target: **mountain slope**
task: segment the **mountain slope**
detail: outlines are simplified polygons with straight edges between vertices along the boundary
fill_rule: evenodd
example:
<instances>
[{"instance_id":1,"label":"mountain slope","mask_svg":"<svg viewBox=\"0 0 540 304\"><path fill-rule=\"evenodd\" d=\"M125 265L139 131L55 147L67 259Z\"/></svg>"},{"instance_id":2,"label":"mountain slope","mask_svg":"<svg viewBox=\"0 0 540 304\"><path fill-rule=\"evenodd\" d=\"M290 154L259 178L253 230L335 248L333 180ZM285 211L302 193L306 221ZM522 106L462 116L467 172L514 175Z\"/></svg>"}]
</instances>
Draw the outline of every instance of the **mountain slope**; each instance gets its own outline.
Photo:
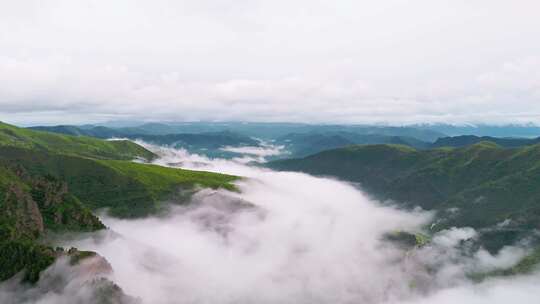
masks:
<instances>
[{"instance_id":1,"label":"mountain slope","mask_svg":"<svg viewBox=\"0 0 540 304\"><path fill-rule=\"evenodd\" d=\"M115 129L101 126L87 127L85 128L73 126L42 126L32 127L28 129L69 135L94 137L103 139L116 138L128 138L134 140L140 140L154 144L186 149L192 153L202 154L211 157L222 157L226 158L238 156L238 154L225 151L221 148L229 147L252 146L259 146L260 144L258 140L233 132L228 131L193 133L179 133L153 134L152 131L158 130L174 132L174 128L159 124L147 124L137 128L127 128Z\"/></svg>"},{"instance_id":2,"label":"mountain slope","mask_svg":"<svg viewBox=\"0 0 540 304\"><path fill-rule=\"evenodd\" d=\"M5 147L14 147L38 151L42 151L102 159L112 158L116 159L131 160L137 157L151 159L156 156L149 151L138 145L129 141L106 141L90 137L82 136L69 136L53 133L20 128L6 124L0 122L0 146Z\"/></svg>"},{"instance_id":3,"label":"mountain slope","mask_svg":"<svg viewBox=\"0 0 540 304\"><path fill-rule=\"evenodd\" d=\"M156 211L158 201L177 194L176 188L190 189L195 186L233 189L231 183L236 177L219 174L168 168L139 164L128 161L137 158L152 158L156 157L153 153L130 141L108 141L82 136L70 136L19 128L0 123L0 163L19 166L34 176L50 175L66 183L70 190L89 207L94 209L108 207L115 216L142 216Z\"/></svg>"},{"instance_id":4,"label":"mountain slope","mask_svg":"<svg viewBox=\"0 0 540 304\"><path fill-rule=\"evenodd\" d=\"M523 137L527 138L538 137L540 134L540 127L532 124L528 124L488 125L484 124L470 125L459 125L437 124L420 124L418 125L411 125L411 127L425 130L429 130L446 134L449 136L472 135L481 137L485 136L502 137Z\"/></svg>"},{"instance_id":5,"label":"mountain slope","mask_svg":"<svg viewBox=\"0 0 540 304\"><path fill-rule=\"evenodd\" d=\"M393 145L378 145L356 146L326 151L301 159L295 159L272 162L268 165L274 169L300 171L318 175L326 175L335 176L341 179L362 184L363 189L383 200L390 199L410 208L417 205L425 209L438 211L438 221L433 228L442 229L451 226L468 226L485 231L484 238L484 245L493 251L512 240L516 240L530 234L535 229L540 229L540 145L518 148L506 149L489 142L482 142L465 148L446 148L426 150L416 150L407 146Z\"/></svg>"},{"instance_id":6,"label":"mountain slope","mask_svg":"<svg viewBox=\"0 0 540 304\"><path fill-rule=\"evenodd\" d=\"M87 136L100 138L105 139L117 137L118 138L123 138L129 132L124 132L121 130L100 126L85 127L81 127L69 125L59 125L57 126L41 126L29 127L28 129L40 131L44 131L49 132L77 136Z\"/></svg>"},{"instance_id":7,"label":"mountain slope","mask_svg":"<svg viewBox=\"0 0 540 304\"><path fill-rule=\"evenodd\" d=\"M136 158L155 158L154 154L140 146L128 141L106 141L82 136L76 137L23 129L0 123L0 282L25 269L24 279L31 282L38 281L40 271L48 267L59 257L74 254L72 250L54 249L48 244L42 243L43 237L52 232L93 231L106 228L91 211L102 208L108 208L111 214L120 217L139 217L160 211L159 201L170 199L181 203L186 201L197 186L235 190L231 183L238 177L220 174L176 169L131 162Z\"/></svg>"}]
</instances>

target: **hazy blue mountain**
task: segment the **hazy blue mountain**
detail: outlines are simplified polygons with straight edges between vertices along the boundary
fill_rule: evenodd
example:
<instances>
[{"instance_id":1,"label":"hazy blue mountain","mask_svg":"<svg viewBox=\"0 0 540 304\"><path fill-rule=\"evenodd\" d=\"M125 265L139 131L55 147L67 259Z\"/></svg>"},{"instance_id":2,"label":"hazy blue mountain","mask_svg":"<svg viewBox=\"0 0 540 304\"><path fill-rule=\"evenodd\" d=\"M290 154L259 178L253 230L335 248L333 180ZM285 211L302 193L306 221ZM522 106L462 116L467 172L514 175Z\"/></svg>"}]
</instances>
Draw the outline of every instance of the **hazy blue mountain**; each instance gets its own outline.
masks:
<instances>
[{"instance_id":1,"label":"hazy blue mountain","mask_svg":"<svg viewBox=\"0 0 540 304\"><path fill-rule=\"evenodd\" d=\"M481 136L504 137L540 137L540 127L531 124L521 125L503 125L499 126L487 125L469 125L461 126L445 124L435 124L433 125L414 125L411 127L416 127L421 129L430 130L446 134L449 136L470 135Z\"/></svg>"},{"instance_id":2,"label":"hazy blue mountain","mask_svg":"<svg viewBox=\"0 0 540 304\"><path fill-rule=\"evenodd\" d=\"M185 133L162 135L127 135L129 137L161 145L184 147L194 146L198 148L216 149L227 146L255 146L260 145L258 141L249 137L228 131L224 131L220 132L213 132L194 134Z\"/></svg>"},{"instance_id":3,"label":"hazy blue mountain","mask_svg":"<svg viewBox=\"0 0 540 304\"><path fill-rule=\"evenodd\" d=\"M303 158L277 161L269 163L269 167L280 170L299 171L317 175L334 176L343 180L361 184L363 189L382 200L389 199L403 206L413 207L418 205L427 210L437 210L439 222L433 229L442 229L454 226L469 226L481 231L484 244L487 248L494 251L519 239L533 236L535 229L540 229L540 145L525 146L518 148L504 148L490 142L482 142L462 148L443 148L420 150L401 145L359 145L325 151Z\"/></svg>"},{"instance_id":4,"label":"hazy blue mountain","mask_svg":"<svg viewBox=\"0 0 540 304\"><path fill-rule=\"evenodd\" d=\"M134 128L121 128L117 129L101 126L95 126L83 128L63 125L59 126L42 126L32 127L28 129L78 136L86 136L104 139L115 138L127 138L135 140L140 140L158 145L168 146L185 149L191 152L206 155L212 157L221 157L228 158L240 156L240 154L222 150L226 147L259 146L259 141L244 135L228 131L197 133L183 133L159 135L144 133L147 127L152 130L160 130L164 131L173 128L160 124L148 124L143 126Z\"/></svg>"},{"instance_id":5,"label":"hazy blue mountain","mask_svg":"<svg viewBox=\"0 0 540 304\"><path fill-rule=\"evenodd\" d=\"M314 133L315 132L305 133L291 133L277 139L275 143L284 146L289 153L287 157L301 157L317 153L325 150L342 147L355 144L400 144L409 145L418 148L426 148L431 144L412 137L383 135L379 134L363 134L341 131L336 132Z\"/></svg>"},{"instance_id":6,"label":"hazy blue mountain","mask_svg":"<svg viewBox=\"0 0 540 304\"><path fill-rule=\"evenodd\" d=\"M103 126L116 128L118 130L128 133L162 135L180 133L200 133L229 131L267 140L274 140L292 133L315 133L338 132L348 132L366 135L373 134L392 136L403 136L416 138L422 141L434 142L437 138L447 136L446 134L436 131L423 128L404 126L405 127L385 126L357 125L344 125L289 123L269 123L247 122L179 122L161 123L122 124L103 124Z\"/></svg>"},{"instance_id":7,"label":"hazy blue mountain","mask_svg":"<svg viewBox=\"0 0 540 304\"><path fill-rule=\"evenodd\" d=\"M463 136L447 137L439 138L436 142L432 144L432 147L462 147L470 145L484 141L488 141L493 142L503 147L517 147L537 144L540 143L540 137L536 138L502 138L487 136L482 136L482 137L471 135L461 135Z\"/></svg>"}]
</instances>

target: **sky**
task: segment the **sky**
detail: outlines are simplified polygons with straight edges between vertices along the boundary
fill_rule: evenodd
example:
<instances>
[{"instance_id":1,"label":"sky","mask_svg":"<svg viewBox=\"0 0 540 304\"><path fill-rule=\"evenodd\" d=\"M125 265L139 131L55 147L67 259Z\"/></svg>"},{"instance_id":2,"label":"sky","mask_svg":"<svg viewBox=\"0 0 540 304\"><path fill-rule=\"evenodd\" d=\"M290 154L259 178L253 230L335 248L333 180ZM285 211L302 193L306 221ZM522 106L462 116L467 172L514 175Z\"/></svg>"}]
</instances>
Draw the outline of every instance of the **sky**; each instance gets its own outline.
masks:
<instances>
[{"instance_id":1,"label":"sky","mask_svg":"<svg viewBox=\"0 0 540 304\"><path fill-rule=\"evenodd\" d=\"M536 0L386 0L382 1L348 0L190 0L112 0L108 1L56 0L0 0L0 120L21 125L86 123L120 120L169 121L279 121L321 123L375 123L398 124L423 123L540 123L540 2Z\"/></svg>"}]
</instances>

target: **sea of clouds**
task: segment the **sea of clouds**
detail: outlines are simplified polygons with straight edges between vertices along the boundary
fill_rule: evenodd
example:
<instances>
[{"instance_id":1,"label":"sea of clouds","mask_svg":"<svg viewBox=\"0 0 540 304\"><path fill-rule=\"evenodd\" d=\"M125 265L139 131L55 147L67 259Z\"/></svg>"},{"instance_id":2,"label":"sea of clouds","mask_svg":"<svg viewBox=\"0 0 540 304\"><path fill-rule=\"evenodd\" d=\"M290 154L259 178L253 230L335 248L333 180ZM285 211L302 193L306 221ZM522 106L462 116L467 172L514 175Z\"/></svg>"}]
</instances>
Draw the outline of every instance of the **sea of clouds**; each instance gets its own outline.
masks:
<instances>
[{"instance_id":1,"label":"sea of clouds","mask_svg":"<svg viewBox=\"0 0 540 304\"><path fill-rule=\"evenodd\" d=\"M540 299L540 275L534 275L472 283L466 274L512 266L528 252L526 248L506 247L496 255L466 245L479 234L473 229L465 227L449 229L435 234L430 244L413 250L385 241L385 235L401 231L426 233L434 214L422 211L406 211L384 205L374 200L353 185L337 180L292 172L279 172L247 165L241 160L210 159L180 150L146 145L160 155L155 164L232 174L244 177L236 183L240 192L203 189L194 195L189 205L172 205L169 214L134 220L124 220L103 216L102 220L110 229L104 232L64 240L62 245L95 251L107 259L115 272L106 276L117 284L128 294L136 297L143 303L161 304L184 303L456 303L534 303ZM26 303L55 304L41 295ZM56 292L56 298L68 298L73 296L68 289ZM7 290L0 288L0 300ZM258 151L260 156L274 154ZM95 303L88 299L79 303Z\"/></svg>"}]
</instances>

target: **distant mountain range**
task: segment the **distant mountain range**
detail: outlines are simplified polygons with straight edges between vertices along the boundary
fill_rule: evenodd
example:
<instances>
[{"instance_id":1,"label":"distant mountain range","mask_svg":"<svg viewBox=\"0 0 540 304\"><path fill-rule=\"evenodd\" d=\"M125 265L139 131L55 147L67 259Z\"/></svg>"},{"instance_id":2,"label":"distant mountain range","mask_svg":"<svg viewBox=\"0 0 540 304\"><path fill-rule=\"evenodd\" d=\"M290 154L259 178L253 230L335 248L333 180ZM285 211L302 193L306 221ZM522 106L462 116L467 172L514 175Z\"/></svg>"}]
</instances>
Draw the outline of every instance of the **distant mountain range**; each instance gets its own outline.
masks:
<instances>
[{"instance_id":1,"label":"distant mountain range","mask_svg":"<svg viewBox=\"0 0 540 304\"><path fill-rule=\"evenodd\" d=\"M156 122L148 123L133 121L120 121L101 124L103 126L114 128L139 128L147 130L152 134L189 133L214 132L226 130L264 139L275 139L290 133L302 133L336 131L352 132L362 134L374 134L415 137L423 141L432 142L441 137L467 135L501 137L526 137L531 138L540 136L540 126L529 124L519 125L515 124L499 125L480 124L472 125L434 124L415 124L402 126L364 125L315 124L295 123L271 123L249 122Z\"/></svg>"},{"instance_id":2,"label":"distant mountain range","mask_svg":"<svg viewBox=\"0 0 540 304\"><path fill-rule=\"evenodd\" d=\"M443 137L439 138L433 143L422 141L414 137L398 136L392 136L376 134L370 134L366 135L347 132L328 132L326 133L294 133L280 138L274 142L285 146L286 150L290 152L289 157L295 158L299 157L303 157L326 150L348 146L361 144L365 145L382 144L397 144L409 146L420 150L444 147L463 147L483 142L492 142L502 147L518 147L534 145L540 143L540 138L498 138L498 137L466 135L451 137Z\"/></svg>"},{"instance_id":3,"label":"distant mountain range","mask_svg":"<svg viewBox=\"0 0 540 304\"><path fill-rule=\"evenodd\" d=\"M540 137L534 138L503 138L487 136L482 136L482 137L471 135L461 135L463 136L447 137L440 138L430 146L431 148L442 147L462 147L474 144L485 141L493 142L500 146L505 147L517 147L530 145L534 145L540 143Z\"/></svg>"},{"instance_id":4,"label":"distant mountain range","mask_svg":"<svg viewBox=\"0 0 540 304\"><path fill-rule=\"evenodd\" d=\"M260 142L253 137L265 137L273 144L283 146L288 153L270 157L274 159L289 157L295 158L311 155L325 150L359 144L399 144L406 145L419 149L427 149L441 147L461 147L485 141L493 142L503 147L516 147L536 144L540 142L540 138L519 138L467 135L449 137L437 131L427 130L428 126L403 127L355 126L325 125L250 123L191 123L170 125L161 123L148 123L137 126L111 128L113 127L87 125L83 126L45 126L31 127L30 129L80 136L88 136L106 139L111 138L122 138L137 139L154 144L186 149L190 152L206 155L212 157L229 158L241 155L237 153L222 150L226 147L260 146ZM535 131L534 127L509 127L505 129L501 127L484 127L480 130L513 131L520 130L525 133ZM440 125L435 127L442 130L467 130L474 127L457 127ZM298 131L280 135L281 133L292 130ZM194 133L181 133L190 131Z\"/></svg>"},{"instance_id":5,"label":"distant mountain range","mask_svg":"<svg viewBox=\"0 0 540 304\"><path fill-rule=\"evenodd\" d=\"M140 127L130 128L121 128L117 129L100 126L87 126L83 127L71 126L43 126L31 127L28 129L78 136L89 136L103 139L116 138L126 138L134 140L141 140L153 144L178 148L183 148L193 153L203 154L209 156L226 158L240 156L236 153L221 150L226 147L259 146L260 142L252 138L240 134L225 130L217 132L161 134L155 134L153 133L170 132L174 131L164 125L158 124L148 124ZM161 132L155 132L158 128Z\"/></svg>"},{"instance_id":6,"label":"distant mountain range","mask_svg":"<svg viewBox=\"0 0 540 304\"><path fill-rule=\"evenodd\" d=\"M419 130L412 128L390 127L356 126L289 124L243 123L204 124L200 123L173 125L154 123L148 123L139 126L114 128L102 126L71 126L67 125L30 127L30 129L79 136L88 136L106 139L111 138L122 138L137 139L154 144L186 149L191 152L214 157L228 158L238 156L239 154L222 150L226 147L260 146L260 141L254 139L254 137L267 137L273 144L286 147L288 154L279 156L273 156L273 158L286 157L297 157L304 156L325 150L355 144L367 144L386 143L405 144L420 148L426 148L431 144L416 138L433 140L443 135L435 132ZM295 129L299 133L284 133ZM253 138L242 134L252 134ZM177 133L187 131L195 133Z\"/></svg>"},{"instance_id":7,"label":"distant mountain range","mask_svg":"<svg viewBox=\"0 0 540 304\"><path fill-rule=\"evenodd\" d=\"M411 125L411 127L433 131L445 134L448 136L473 135L483 137L481 136L502 137L525 137L531 138L540 136L540 127L535 125L528 124L522 125L508 124L510 125L489 125L485 124L469 125L432 124L419 124L417 125Z\"/></svg>"},{"instance_id":8,"label":"distant mountain range","mask_svg":"<svg viewBox=\"0 0 540 304\"><path fill-rule=\"evenodd\" d=\"M360 134L377 134L381 135L413 137L423 141L432 142L438 138L448 136L441 132L423 128L408 126L399 127L393 126L351 125L315 124L289 123L269 123L247 122L196 122L174 123L139 123L132 122L128 123L111 123L99 125L83 125L78 127L84 129L90 129L98 126L105 127L119 131L123 133L134 134L161 135L185 133L200 133L228 131L251 137L267 140L273 140L291 133L315 133L338 132L348 132Z\"/></svg>"},{"instance_id":9,"label":"distant mountain range","mask_svg":"<svg viewBox=\"0 0 540 304\"><path fill-rule=\"evenodd\" d=\"M289 153L288 157L302 157L317 153L326 150L357 144L403 144L422 149L429 147L430 143L422 141L413 137L375 134L362 134L340 131L335 132L317 133L292 133L277 139L274 143L279 145L283 145Z\"/></svg>"},{"instance_id":10,"label":"distant mountain range","mask_svg":"<svg viewBox=\"0 0 540 304\"><path fill-rule=\"evenodd\" d=\"M540 143L540 138L504 138L485 136L464 135L451 137L440 137L433 143L420 140L414 137L385 135L377 134L361 134L341 131L333 132L317 133L313 132L309 133L291 133L277 139L274 143L284 146L286 150L291 154L287 155L292 158L303 157L326 150L348 146L362 144L366 145L381 144L397 144L406 145L418 149L429 149L443 147L463 147L486 141L492 142L502 147L517 147L533 145Z\"/></svg>"}]
</instances>

